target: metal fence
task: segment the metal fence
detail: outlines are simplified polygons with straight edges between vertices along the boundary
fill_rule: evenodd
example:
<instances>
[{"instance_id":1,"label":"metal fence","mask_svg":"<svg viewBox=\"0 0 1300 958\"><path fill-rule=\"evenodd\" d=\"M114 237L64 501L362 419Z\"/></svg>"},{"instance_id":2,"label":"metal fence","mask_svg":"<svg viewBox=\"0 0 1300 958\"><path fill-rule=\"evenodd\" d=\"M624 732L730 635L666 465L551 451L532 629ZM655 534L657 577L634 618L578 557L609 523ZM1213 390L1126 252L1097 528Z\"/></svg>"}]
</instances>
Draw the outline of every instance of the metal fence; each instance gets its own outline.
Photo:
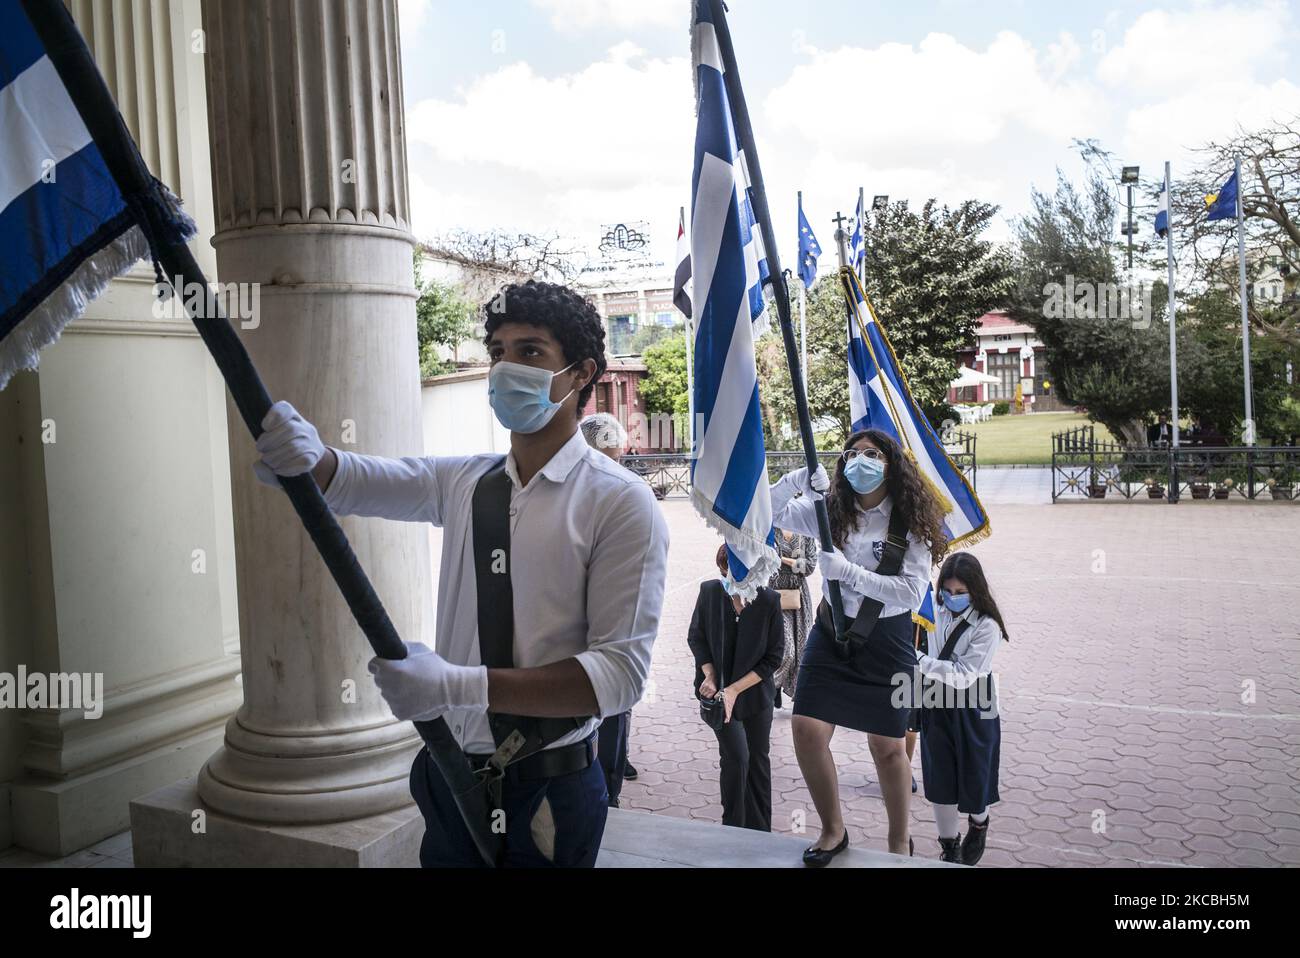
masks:
<instances>
[{"instance_id":1,"label":"metal fence","mask_svg":"<svg viewBox=\"0 0 1300 958\"><path fill-rule=\"evenodd\" d=\"M690 492L690 458L685 454L625 455L620 461L625 467L643 477L652 488L658 499L688 497ZM955 431L946 435L945 449L974 489L976 468L976 436ZM807 465L802 451L774 451L766 453L769 478L773 483L786 474ZM828 472L833 474L840 453L821 451L817 457Z\"/></svg>"},{"instance_id":2,"label":"metal fence","mask_svg":"<svg viewBox=\"0 0 1300 958\"><path fill-rule=\"evenodd\" d=\"M1091 425L1054 434L1052 438L1052 500L1056 501L1149 498L1176 502L1185 497L1196 499L1246 499L1256 501L1300 501L1300 447L1220 447L1182 446L1178 448L1130 446L1107 440L1098 440Z\"/></svg>"}]
</instances>

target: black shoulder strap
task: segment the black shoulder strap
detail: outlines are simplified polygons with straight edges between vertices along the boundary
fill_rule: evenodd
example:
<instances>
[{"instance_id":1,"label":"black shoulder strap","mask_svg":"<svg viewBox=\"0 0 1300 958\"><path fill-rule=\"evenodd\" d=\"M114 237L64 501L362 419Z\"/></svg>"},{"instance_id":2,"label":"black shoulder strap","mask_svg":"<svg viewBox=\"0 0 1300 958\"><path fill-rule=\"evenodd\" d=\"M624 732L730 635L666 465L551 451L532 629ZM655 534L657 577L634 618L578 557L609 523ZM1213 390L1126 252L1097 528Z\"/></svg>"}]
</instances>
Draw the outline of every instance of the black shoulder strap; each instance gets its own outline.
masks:
<instances>
[{"instance_id":1,"label":"black shoulder strap","mask_svg":"<svg viewBox=\"0 0 1300 958\"><path fill-rule=\"evenodd\" d=\"M879 575L896 575L900 572L907 547L907 525L902 510L892 507L881 558L875 571ZM862 643L868 638L883 610L883 603L876 599L864 597L856 617L848 632L848 637Z\"/></svg>"},{"instance_id":2,"label":"black shoulder strap","mask_svg":"<svg viewBox=\"0 0 1300 958\"><path fill-rule=\"evenodd\" d=\"M881 575L897 575L901 569L903 560L908 546L907 535L908 530L902 510L894 508L891 512L881 561L875 571Z\"/></svg>"},{"instance_id":3,"label":"black shoulder strap","mask_svg":"<svg viewBox=\"0 0 1300 958\"><path fill-rule=\"evenodd\" d=\"M513 592L510 568L510 504L512 483L504 468L504 456L477 481L472 499L472 531L477 594L478 631L481 662L490 668L512 668L514 635ZM499 746L517 729L528 742L512 756L515 760L546 746L586 723L589 717L561 718L538 718L489 712L488 716L495 743Z\"/></svg>"},{"instance_id":4,"label":"black shoulder strap","mask_svg":"<svg viewBox=\"0 0 1300 958\"><path fill-rule=\"evenodd\" d=\"M952 654L958 641L964 633L970 626L969 620L963 619L952 631L946 641L940 653L937 657L940 660L947 661Z\"/></svg>"}]
</instances>

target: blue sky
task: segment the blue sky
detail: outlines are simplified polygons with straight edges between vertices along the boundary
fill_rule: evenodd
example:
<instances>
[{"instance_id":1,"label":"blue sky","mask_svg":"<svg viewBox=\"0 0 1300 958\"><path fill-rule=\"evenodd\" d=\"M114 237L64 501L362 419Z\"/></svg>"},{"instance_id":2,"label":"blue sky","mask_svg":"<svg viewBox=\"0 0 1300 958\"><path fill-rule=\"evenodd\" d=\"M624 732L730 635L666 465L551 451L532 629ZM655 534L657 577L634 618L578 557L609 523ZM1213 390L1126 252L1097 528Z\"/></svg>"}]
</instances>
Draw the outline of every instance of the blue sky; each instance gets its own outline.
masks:
<instances>
[{"instance_id":1,"label":"blue sky","mask_svg":"<svg viewBox=\"0 0 1300 958\"><path fill-rule=\"evenodd\" d=\"M1300 10L1283 0L1156 2L1124 0L1107 5L949 0L879 2L732 0L729 15L780 240L794 235L794 193L802 188L810 218L829 251L833 211L852 207L858 187L919 203L931 195L950 203L973 196L1002 205L995 237L1008 236L1012 219L1027 210L1031 185L1051 187L1057 167L1077 173L1071 138L1096 137L1121 158L1154 173L1169 158L1177 171L1192 164L1189 148L1276 117L1300 115ZM414 230L423 239L453 227L558 232L594 246L602 224L647 220L659 258L670 259L678 205L688 203L693 126L687 0L497 0L470 5L444 0L400 0Z\"/></svg>"}]
</instances>

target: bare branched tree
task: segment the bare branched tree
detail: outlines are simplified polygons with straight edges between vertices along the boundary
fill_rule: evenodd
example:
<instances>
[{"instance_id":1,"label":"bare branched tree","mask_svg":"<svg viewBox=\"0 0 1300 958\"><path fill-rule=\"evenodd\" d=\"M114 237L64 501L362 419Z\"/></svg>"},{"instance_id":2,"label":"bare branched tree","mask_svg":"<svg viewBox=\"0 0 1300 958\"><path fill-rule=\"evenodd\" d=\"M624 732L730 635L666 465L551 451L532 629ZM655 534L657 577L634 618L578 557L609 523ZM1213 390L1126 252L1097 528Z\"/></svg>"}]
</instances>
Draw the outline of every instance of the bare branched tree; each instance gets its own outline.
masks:
<instances>
[{"instance_id":1,"label":"bare branched tree","mask_svg":"<svg viewBox=\"0 0 1300 958\"><path fill-rule=\"evenodd\" d=\"M573 282L586 265L586 255L579 247L561 236L514 233L495 229L484 232L453 230L424 244L425 249L434 257L459 264L470 271L492 274L498 284L529 278L564 283Z\"/></svg>"},{"instance_id":2,"label":"bare branched tree","mask_svg":"<svg viewBox=\"0 0 1300 958\"><path fill-rule=\"evenodd\" d=\"M1235 290L1240 286L1235 220L1208 221L1206 196L1222 185L1232 171L1236 155L1241 157L1243 182L1239 185L1245 229L1249 290L1262 272L1276 267L1285 280L1282 303L1259 302L1248 296L1248 315L1253 329L1293 345L1300 345L1300 291L1296 290L1300 271L1300 116L1251 132L1242 131L1228 140L1212 143L1197 152L1203 160L1188 174L1175 178L1171 214L1181 258L1190 257L1193 273L1207 286Z\"/></svg>"}]
</instances>

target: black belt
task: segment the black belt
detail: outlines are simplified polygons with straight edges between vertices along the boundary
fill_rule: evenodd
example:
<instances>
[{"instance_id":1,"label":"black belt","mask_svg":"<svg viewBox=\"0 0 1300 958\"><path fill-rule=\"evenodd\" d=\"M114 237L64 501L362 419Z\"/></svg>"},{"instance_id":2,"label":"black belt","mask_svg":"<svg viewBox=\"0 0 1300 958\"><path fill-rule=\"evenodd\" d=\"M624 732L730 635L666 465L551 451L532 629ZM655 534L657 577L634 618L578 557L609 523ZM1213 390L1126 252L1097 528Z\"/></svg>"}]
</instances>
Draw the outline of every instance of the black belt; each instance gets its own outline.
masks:
<instances>
[{"instance_id":1,"label":"black belt","mask_svg":"<svg viewBox=\"0 0 1300 958\"><path fill-rule=\"evenodd\" d=\"M587 739L569 745L541 750L507 765L505 775L507 779L532 780L552 778L585 770L595 762L597 751L597 733L593 732ZM467 758L475 770L485 766L492 755L467 753Z\"/></svg>"}]
</instances>

